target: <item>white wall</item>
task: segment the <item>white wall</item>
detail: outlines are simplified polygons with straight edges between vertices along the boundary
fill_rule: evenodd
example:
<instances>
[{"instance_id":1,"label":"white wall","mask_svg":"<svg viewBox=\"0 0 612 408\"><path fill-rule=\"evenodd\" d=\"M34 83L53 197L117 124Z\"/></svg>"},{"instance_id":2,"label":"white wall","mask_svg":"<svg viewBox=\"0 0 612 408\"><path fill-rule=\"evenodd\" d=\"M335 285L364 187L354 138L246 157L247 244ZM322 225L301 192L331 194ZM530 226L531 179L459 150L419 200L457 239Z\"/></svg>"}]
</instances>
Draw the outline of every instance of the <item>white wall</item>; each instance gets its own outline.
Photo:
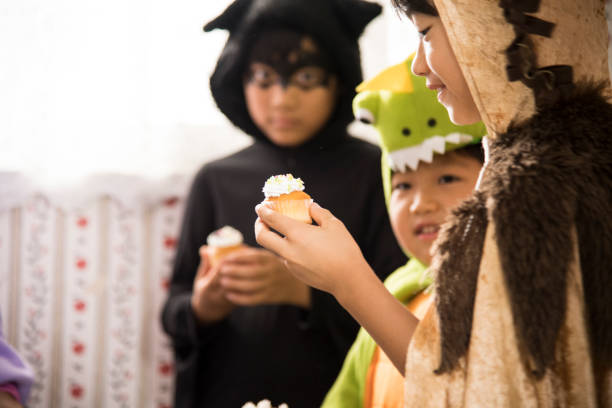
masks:
<instances>
[{"instance_id":1,"label":"white wall","mask_svg":"<svg viewBox=\"0 0 612 408\"><path fill-rule=\"evenodd\" d=\"M208 79L226 37L223 31L203 33L202 25L223 11L230 0L184 0L177 2L160 0L0 0L0 165L0 171L13 170L24 172L48 183L69 183L86 174L105 172L136 174L155 178L175 174L190 174L205 161L236 149L249 142L216 109L208 91ZM365 77L373 75L381 69L406 57L411 50L410 22L400 19L385 0L385 13L370 25L362 39Z\"/></svg>"}]
</instances>

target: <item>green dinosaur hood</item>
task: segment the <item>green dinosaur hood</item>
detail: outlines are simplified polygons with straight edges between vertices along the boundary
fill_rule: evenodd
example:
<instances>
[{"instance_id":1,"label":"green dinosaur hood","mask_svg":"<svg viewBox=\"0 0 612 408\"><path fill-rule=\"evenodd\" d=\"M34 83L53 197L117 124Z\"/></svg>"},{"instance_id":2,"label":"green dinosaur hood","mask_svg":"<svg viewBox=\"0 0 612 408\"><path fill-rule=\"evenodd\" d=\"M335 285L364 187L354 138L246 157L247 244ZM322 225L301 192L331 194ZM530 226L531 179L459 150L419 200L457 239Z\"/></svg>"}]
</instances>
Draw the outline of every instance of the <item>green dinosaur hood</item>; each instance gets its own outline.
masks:
<instances>
[{"instance_id":1,"label":"green dinosaur hood","mask_svg":"<svg viewBox=\"0 0 612 408\"><path fill-rule=\"evenodd\" d=\"M438 102L436 93L426 87L426 79L412 74L411 67L414 54L403 62L386 69L370 80L364 82L357 87L357 94L353 101L353 113L357 119L374 127L377 131L382 152L382 175L386 201L388 207L391 190L391 179L392 171L401 171L416 170L420 161L431 162L435 153L441 154L480 141L486 132L485 125L481 122L473 125L457 126L450 121L446 108Z\"/></svg>"}]
</instances>

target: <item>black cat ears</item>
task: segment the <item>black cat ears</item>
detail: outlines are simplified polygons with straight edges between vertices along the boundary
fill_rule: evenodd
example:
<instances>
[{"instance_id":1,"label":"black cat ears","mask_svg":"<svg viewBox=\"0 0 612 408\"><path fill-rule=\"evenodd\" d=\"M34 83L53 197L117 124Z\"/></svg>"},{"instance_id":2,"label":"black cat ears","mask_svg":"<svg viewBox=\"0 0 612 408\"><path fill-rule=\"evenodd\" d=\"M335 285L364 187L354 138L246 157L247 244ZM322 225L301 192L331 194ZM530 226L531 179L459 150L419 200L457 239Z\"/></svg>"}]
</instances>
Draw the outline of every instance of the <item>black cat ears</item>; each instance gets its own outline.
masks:
<instances>
[{"instance_id":1,"label":"black cat ears","mask_svg":"<svg viewBox=\"0 0 612 408\"><path fill-rule=\"evenodd\" d=\"M231 32L242 26L243 21L253 15L261 15L262 11L274 18L291 15L298 20L300 16L315 15L322 19L329 19L340 27L353 39L359 38L368 23L381 13L382 7L376 3L360 0L305 0L301 1L295 0L235 0L223 13L204 26L204 31L208 32L217 29L223 29Z\"/></svg>"}]
</instances>

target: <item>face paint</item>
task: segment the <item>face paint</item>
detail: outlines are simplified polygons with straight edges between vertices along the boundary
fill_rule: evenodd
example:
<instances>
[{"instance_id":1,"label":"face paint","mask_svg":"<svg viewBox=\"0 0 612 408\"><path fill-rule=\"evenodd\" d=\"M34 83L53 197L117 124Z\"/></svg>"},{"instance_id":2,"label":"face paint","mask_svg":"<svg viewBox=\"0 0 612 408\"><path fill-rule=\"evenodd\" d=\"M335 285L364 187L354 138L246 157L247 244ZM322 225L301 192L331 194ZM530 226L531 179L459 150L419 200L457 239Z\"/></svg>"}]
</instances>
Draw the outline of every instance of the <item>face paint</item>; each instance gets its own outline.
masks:
<instances>
[{"instance_id":1,"label":"face paint","mask_svg":"<svg viewBox=\"0 0 612 408\"><path fill-rule=\"evenodd\" d=\"M296 68L293 72L283 75L270 66L260 63L252 63L249 69L247 77L247 82L263 88L267 88L276 84L280 84L284 89L291 85L296 86L303 90L309 90L319 86L328 87L329 84L330 74L321 68L316 66L308 65Z\"/></svg>"},{"instance_id":2,"label":"face paint","mask_svg":"<svg viewBox=\"0 0 612 408\"><path fill-rule=\"evenodd\" d=\"M247 67L245 78L246 82L257 85L262 88L266 88L275 84L279 84L284 88L293 85L305 90L309 90L319 86L328 87L330 78L333 74L332 62L324 53L319 50L312 39L294 31L281 29L262 32L253 45Z\"/></svg>"}]
</instances>

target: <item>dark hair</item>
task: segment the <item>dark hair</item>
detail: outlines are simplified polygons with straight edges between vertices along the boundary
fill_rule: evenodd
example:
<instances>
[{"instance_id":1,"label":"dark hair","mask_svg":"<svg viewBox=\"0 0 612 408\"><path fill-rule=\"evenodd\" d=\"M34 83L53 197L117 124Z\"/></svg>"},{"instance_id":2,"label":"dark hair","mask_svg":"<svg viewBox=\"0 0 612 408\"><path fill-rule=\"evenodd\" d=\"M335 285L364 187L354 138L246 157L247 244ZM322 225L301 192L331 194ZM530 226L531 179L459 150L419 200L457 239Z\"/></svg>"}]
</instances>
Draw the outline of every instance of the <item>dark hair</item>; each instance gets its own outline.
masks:
<instances>
[{"instance_id":1,"label":"dark hair","mask_svg":"<svg viewBox=\"0 0 612 408\"><path fill-rule=\"evenodd\" d=\"M470 144L463 147L457 149L452 152L456 152L455 153L471 157L477 160L482 163L484 163L484 150L481 142L477 142L479 143Z\"/></svg>"},{"instance_id":2,"label":"dark hair","mask_svg":"<svg viewBox=\"0 0 612 408\"><path fill-rule=\"evenodd\" d=\"M409 17L413 14L417 12L434 16L438 16L438 13L435 7L430 4L427 0L391 0L392 5L399 11Z\"/></svg>"}]
</instances>

